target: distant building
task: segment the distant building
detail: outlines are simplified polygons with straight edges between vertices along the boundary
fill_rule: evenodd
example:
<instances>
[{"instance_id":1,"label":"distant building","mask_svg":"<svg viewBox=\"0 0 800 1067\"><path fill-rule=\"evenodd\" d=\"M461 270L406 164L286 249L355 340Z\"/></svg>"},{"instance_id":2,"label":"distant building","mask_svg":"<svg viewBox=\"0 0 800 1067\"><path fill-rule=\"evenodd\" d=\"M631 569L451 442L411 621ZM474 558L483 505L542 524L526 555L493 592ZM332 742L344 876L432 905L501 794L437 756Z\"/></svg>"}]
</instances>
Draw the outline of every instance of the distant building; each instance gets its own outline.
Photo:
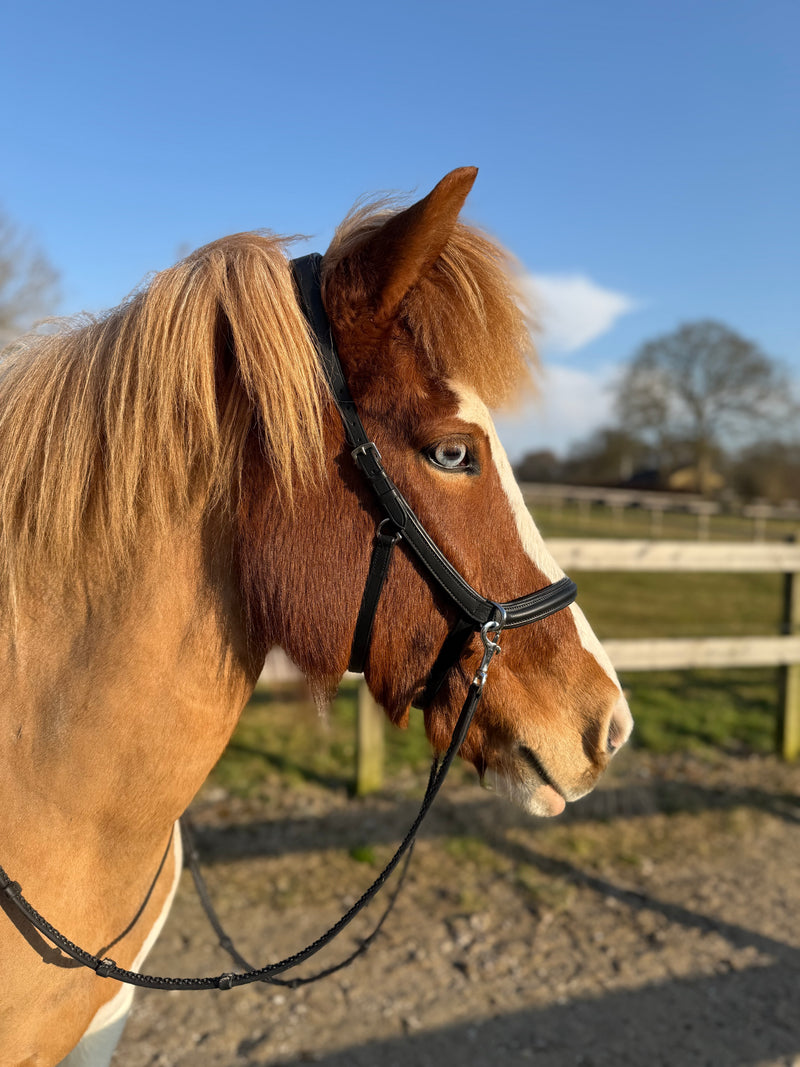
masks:
<instances>
[{"instance_id":1,"label":"distant building","mask_svg":"<svg viewBox=\"0 0 800 1067\"><path fill-rule=\"evenodd\" d=\"M718 472L708 468L703 470L694 464L675 469L666 477L666 488L673 491L699 493L707 494L720 492L725 486L725 478Z\"/></svg>"}]
</instances>

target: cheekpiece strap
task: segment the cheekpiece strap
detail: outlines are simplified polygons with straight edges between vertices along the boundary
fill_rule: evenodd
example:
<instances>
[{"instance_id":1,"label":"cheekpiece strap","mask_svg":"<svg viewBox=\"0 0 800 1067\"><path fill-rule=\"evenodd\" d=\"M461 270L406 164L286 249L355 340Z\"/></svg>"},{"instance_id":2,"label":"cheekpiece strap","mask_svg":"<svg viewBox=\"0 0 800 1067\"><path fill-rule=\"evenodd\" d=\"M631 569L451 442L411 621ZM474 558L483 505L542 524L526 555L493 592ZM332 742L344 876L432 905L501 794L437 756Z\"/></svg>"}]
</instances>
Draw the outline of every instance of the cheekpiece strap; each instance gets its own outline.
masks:
<instances>
[{"instance_id":1,"label":"cheekpiece strap","mask_svg":"<svg viewBox=\"0 0 800 1067\"><path fill-rule=\"evenodd\" d=\"M321 287L322 257L316 253L293 260L292 267L300 304L307 318L333 398L339 412L352 458L374 495L384 515L430 577L436 589L447 597L456 610L459 617L474 633L497 617L498 607L502 612L502 628L516 628L543 619L571 604L578 592L573 582L566 576L542 589L500 605L485 597L472 587L453 566L432 539L412 508L386 471L378 448L366 433L346 381L322 298ZM368 601L373 615L378 603L373 591L379 593L387 574L391 547L376 542L350 662L363 664L366 660L372 626L367 609ZM446 641L447 653L443 649L425 692L431 697L442 684L449 655L457 658L466 640L456 625L457 635Z\"/></svg>"}]
</instances>

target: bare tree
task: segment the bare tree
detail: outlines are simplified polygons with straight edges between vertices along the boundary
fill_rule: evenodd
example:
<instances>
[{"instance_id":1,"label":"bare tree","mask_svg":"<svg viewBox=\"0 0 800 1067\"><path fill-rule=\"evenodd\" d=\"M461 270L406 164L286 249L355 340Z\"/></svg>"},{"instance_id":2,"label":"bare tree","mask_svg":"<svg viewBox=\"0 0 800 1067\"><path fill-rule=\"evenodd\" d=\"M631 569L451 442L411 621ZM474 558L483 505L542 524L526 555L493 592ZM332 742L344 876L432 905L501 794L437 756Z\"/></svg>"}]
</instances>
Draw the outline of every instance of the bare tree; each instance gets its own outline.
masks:
<instances>
[{"instance_id":1,"label":"bare tree","mask_svg":"<svg viewBox=\"0 0 800 1067\"><path fill-rule=\"evenodd\" d=\"M672 442L683 441L691 450L701 490L706 486L714 454L724 445L744 444L768 426L773 433L776 425L790 428L798 409L791 401L787 378L780 366L755 344L724 325L713 321L701 321L681 326L678 330L645 343L637 352L619 382L616 409L623 428L642 436L663 452L668 452Z\"/></svg>"},{"instance_id":2,"label":"bare tree","mask_svg":"<svg viewBox=\"0 0 800 1067\"><path fill-rule=\"evenodd\" d=\"M5 214L0 211L0 348L31 326L35 320L53 312L58 298L57 288L58 274L47 259L14 224Z\"/></svg>"}]
</instances>

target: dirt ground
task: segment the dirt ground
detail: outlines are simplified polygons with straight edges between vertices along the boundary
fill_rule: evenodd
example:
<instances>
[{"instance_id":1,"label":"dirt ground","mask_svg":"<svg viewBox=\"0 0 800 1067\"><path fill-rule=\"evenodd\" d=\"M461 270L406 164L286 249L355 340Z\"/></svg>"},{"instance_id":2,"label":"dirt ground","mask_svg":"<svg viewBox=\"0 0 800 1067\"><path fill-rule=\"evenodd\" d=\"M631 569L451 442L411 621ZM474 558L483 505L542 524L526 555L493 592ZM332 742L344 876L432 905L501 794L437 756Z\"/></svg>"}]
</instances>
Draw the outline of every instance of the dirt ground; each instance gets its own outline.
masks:
<instances>
[{"instance_id":1,"label":"dirt ground","mask_svg":"<svg viewBox=\"0 0 800 1067\"><path fill-rule=\"evenodd\" d=\"M316 1063L331 1067L487 1067L502 1064L553 1067L800 1066L800 768L769 758L699 755L659 757L624 752L599 789L556 820L533 820L474 786L447 783L421 835L404 890L383 932L367 954L342 973L296 991L261 985L210 993L141 992L112 1067L256 1067ZM193 809L208 880L225 921L244 953L262 965L313 940L359 895L411 823L423 784L408 780L390 794L361 801L305 783L257 805L206 791ZM145 969L163 974L219 973L230 968L200 910L188 874L184 875L175 909ZM349 929L322 962L342 956L355 943ZM359 917L351 933L370 928Z\"/></svg>"}]
</instances>

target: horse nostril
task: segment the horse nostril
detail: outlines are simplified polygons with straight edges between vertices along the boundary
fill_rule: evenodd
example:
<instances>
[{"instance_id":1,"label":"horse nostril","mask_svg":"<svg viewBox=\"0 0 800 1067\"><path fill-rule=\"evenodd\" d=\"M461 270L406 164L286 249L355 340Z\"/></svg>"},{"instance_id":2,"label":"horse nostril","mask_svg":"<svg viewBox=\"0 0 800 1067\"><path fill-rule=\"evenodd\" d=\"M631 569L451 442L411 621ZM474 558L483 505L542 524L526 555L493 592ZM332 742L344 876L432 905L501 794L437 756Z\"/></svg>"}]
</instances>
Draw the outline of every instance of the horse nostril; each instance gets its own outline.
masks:
<instances>
[{"instance_id":1,"label":"horse nostril","mask_svg":"<svg viewBox=\"0 0 800 1067\"><path fill-rule=\"evenodd\" d=\"M633 725L633 721L626 698L621 693L612 711L609 723L606 748L609 755L613 755L616 751L624 745L630 735Z\"/></svg>"}]
</instances>

